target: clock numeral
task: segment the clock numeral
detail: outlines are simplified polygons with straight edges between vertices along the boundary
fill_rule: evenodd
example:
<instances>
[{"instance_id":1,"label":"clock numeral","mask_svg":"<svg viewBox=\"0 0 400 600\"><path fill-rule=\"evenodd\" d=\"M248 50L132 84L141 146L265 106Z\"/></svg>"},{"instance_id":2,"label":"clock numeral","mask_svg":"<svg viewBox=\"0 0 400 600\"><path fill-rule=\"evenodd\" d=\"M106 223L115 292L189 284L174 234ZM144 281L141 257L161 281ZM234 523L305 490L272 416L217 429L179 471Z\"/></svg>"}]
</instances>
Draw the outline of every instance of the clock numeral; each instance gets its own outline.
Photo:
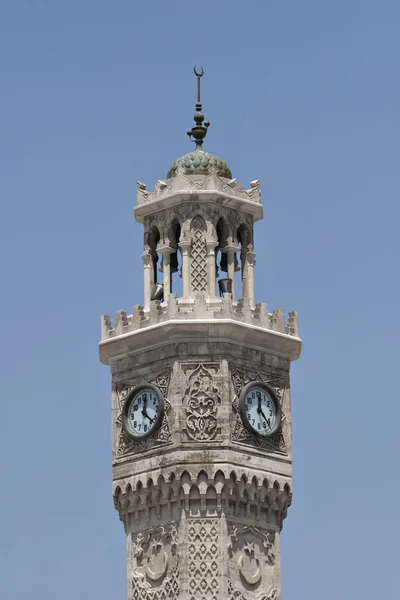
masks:
<instances>
[{"instance_id":1,"label":"clock numeral","mask_svg":"<svg viewBox=\"0 0 400 600\"><path fill-rule=\"evenodd\" d=\"M266 422L263 422L263 428L266 429L267 427L267 426Z\"/></svg>"},{"instance_id":2,"label":"clock numeral","mask_svg":"<svg viewBox=\"0 0 400 600\"><path fill-rule=\"evenodd\" d=\"M247 417L250 422L251 417L250 413L247 413Z\"/></svg>"},{"instance_id":3,"label":"clock numeral","mask_svg":"<svg viewBox=\"0 0 400 600\"><path fill-rule=\"evenodd\" d=\"M138 405L135 404L133 408L134 412L137 412L138 408Z\"/></svg>"},{"instance_id":4,"label":"clock numeral","mask_svg":"<svg viewBox=\"0 0 400 600\"><path fill-rule=\"evenodd\" d=\"M157 404L157 400L155 397L153 400L153 405L156 405Z\"/></svg>"},{"instance_id":5,"label":"clock numeral","mask_svg":"<svg viewBox=\"0 0 400 600\"><path fill-rule=\"evenodd\" d=\"M273 416L273 412L270 408L269 414L270 413L269 417L270 416Z\"/></svg>"},{"instance_id":6,"label":"clock numeral","mask_svg":"<svg viewBox=\"0 0 400 600\"><path fill-rule=\"evenodd\" d=\"M252 404L252 398L248 397L247 399L249 404Z\"/></svg>"},{"instance_id":7,"label":"clock numeral","mask_svg":"<svg viewBox=\"0 0 400 600\"><path fill-rule=\"evenodd\" d=\"M136 428L137 426L137 421L134 421L133 427Z\"/></svg>"},{"instance_id":8,"label":"clock numeral","mask_svg":"<svg viewBox=\"0 0 400 600\"><path fill-rule=\"evenodd\" d=\"M144 425L144 432L147 432L148 427L146 426L148 425Z\"/></svg>"},{"instance_id":9,"label":"clock numeral","mask_svg":"<svg viewBox=\"0 0 400 600\"><path fill-rule=\"evenodd\" d=\"M255 392L252 392L252 399L255 399Z\"/></svg>"},{"instance_id":10,"label":"clock numeral","mask_svg":"<svg viewBox=\"0 0 400 600\"><path fill-rule=\"evenodd\" d=\"M255 419L252 419L252 423L254 426L255 422Z\"/></svg>"},{"instance_id":11,"label":"clock numeral","mask_svg":"<svg viewBox=\"0 0 400 600\"><path fill-rule=\"evenodd\" d=\"M258 423L258 429L261 430L261 423Z\"/></svg>"}]
</instances>

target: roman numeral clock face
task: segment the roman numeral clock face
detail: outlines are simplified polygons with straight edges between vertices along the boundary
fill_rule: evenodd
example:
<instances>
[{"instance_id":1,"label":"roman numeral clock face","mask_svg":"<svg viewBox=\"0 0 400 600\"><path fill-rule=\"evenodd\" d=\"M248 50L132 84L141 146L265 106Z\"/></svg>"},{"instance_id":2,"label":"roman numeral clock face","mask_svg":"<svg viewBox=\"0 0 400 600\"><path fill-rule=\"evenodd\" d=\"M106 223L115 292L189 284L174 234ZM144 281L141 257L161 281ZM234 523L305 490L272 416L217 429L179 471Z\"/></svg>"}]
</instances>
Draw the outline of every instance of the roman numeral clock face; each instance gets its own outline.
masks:
<instances>
[{"instance_id":1,"label":"roman numeral clock face","mask_svg":"<svg viewBox=\"0 0 400 600\"><path fill-rule=\"evenodd\" d=\"M141 439L149 436L155 433L159 427L163 418L164 408L164 400L161 392L157 387L150 384L144 384L134 389L126 401L124 407L122 419L123 426L128 435L134 439Z\"/></svg>"},{"instance_id":2,"label":"roman numeral clock face","mask_svg":"<svg viewBox=\"0 0 400 600\"><path fill-rule=\"evenodd\" d=\"M274 434L278 429L280 422L280 411L278 402L275 394L266 384L250 383L243 388L239 400L239 405L241 417L244 425L248 431L258 436L268 437Z\"/></svg>"}]
</instances>

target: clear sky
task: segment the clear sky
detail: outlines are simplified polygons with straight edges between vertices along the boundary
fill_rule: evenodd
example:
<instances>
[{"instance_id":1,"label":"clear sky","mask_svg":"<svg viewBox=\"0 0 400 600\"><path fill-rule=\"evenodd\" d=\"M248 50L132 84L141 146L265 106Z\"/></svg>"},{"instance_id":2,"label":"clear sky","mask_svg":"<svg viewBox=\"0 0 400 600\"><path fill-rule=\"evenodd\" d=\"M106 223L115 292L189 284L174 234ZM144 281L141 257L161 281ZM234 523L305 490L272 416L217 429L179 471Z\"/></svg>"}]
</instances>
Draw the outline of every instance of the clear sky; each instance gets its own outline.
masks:
<instances>
[{"instance_id":1,"label":"clear sky","mask_svg":"<svg viewBox=\"0 0 400 600\"><path fill-rule=\"evenodd\" d=\"M204 66L203 91L204 114L212 122L204 149L223 157L243 185L260 178L266 219L256 226L256 300L299 312L303 358L292 366L294 457L294 499L282 533L283 600L398 599L400 586L399 551L399 334L399 207L400 5L397 0L209 1L1 0L0 5L0 161L2 313L0 455L1 466L0 597L5 600L53 600L126 598L125 533L111 502L110 373L97 359L101 315L142 303L142 227L133 220L137 179L151 186L164 177L173 161L193 148L185 133L191 126L196 95L193 65Z\"/></svg>"}]
</instances>

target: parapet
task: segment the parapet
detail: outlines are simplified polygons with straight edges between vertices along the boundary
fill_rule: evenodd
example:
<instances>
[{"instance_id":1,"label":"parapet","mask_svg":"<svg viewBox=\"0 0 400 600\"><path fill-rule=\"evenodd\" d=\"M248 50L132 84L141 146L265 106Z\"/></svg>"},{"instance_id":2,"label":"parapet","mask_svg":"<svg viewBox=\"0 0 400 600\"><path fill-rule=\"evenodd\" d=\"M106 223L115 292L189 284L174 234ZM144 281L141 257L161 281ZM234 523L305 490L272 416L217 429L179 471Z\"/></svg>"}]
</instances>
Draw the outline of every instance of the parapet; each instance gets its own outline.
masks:
<instances>
[{"instance_id":1,"label":"parapet","mask_svg":"<svg viewBox=\"0 0 400 600\"><path fill-rule=\"evenodd\" d=\"M141 305L135 306L132 315L128 315L123 311L117 311L114 327L112 326L110 317L106 315L102 316L101 324L103 341L170 321L214 321L228 320L237 322L298 339L298 317L296 312L289 312L287 321L283 310L279 308L269 313L266 304L260 303L251 308L248 299L241 298L237 303L232 302L231 294L224 294L222 299L217 305L208 303L205 293L198 293L191 303L180 304L175 294L171 294L166 302L161 303L155 300L150 303L150 309L146 312Z\"/></svg>"},{"instance_id":2,"label":"parapet","mask_svg":"<svg viewBox=\"0 0 400 600\"><path fill-rule=\"evenodd\" d=\"M187 175L180 166L175 177L162 181L158 180L153 191L148 191L145 183L137 182L137 205L134 211L136 220L141 222L147 214L150 207L154 210L155 205L160 210L188 199L199 201L209 201L212 195L214 202L229 203L232 207L252 214L255 220L262 219L262 212L260 188L259 180L255 180L250 183L250 188L246 190L235 178L230 180L218 176L215 168L210 168L210 175Z\"/></svg>"}]
</instances>

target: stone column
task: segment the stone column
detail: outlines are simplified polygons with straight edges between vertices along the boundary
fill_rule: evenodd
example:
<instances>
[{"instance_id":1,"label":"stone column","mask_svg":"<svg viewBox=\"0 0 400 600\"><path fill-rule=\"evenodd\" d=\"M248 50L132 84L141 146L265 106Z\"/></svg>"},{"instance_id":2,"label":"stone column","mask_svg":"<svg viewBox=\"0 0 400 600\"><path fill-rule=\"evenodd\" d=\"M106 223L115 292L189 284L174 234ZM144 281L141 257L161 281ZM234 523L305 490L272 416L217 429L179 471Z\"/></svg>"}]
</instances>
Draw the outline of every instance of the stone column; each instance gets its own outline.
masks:
<instances>
[{"instance_id":1,"label":"stone column","mask_svg":"<svg viewBox=\"0 0 400 600\"><path fill-rule=\"evenodd\" d=\"M144 310L149 310L150 305L151 287L151 273L153 266L153 259L150 252L145 252L142 256L144 272Z\"/></svg>"},{"instance_id":2,"label":"stone column","mask_svg":"<svg viewBox=\"0 0 400 600\"><path fill-rule=\"evenodd\" d=\"M182 258L182 289L184 298L189 298L191 289L190 284L190 258L191 240L183 240L178 244L181 250Z\"/></svg>"},{"instance_id":3,"label":"stone column","mask_svg":"<svg viewBox=\"0 0 400 600\"><path fill-rule=\"evenodd\" d=\"M236 296L235 295L235 253L241 249L237 246L231 244L220 250L227 254L227 272L228 278L232 279L232 300L235 300Z\"/></svg>"},{"instance_id":4,"label":"stone column","mask_svg":"<svg viewBox=\"0 0 400 600\"><path fill-rule=\"evenodd\" d=\"M247 288L250 307L254 308L254 269L256 262L256 252L247 252Z\"/></svg>"},{"instance_id":5,"label":"stone column","mask_svg":"<svg viewBox=\"0 0 400 600\"><path fill-rule=\"evenodd\" d=\"M247 255L246 251L242 248L240 257L241 261L241 269L242 291L242 297L244 298L248 298L248 270Z\"/></svg>"},{"instance_id":6,"label":"stone column","mask_svg":"<svg viewBox=\"0 0 400 600\"><path fill-rule=\"evenodd\" d=\"M171 293L171 273L170 258L170 254L176 250L168 246L158 247L158 252L162 254L163 274L164 299L166 301Z\"/></svg>"},{"instance_id":7,"label":"stone column","mask_svg":"<svg viewBox=\"0 0 400 600\"><path fill-rule=\"evenodd\" d=\"M212 297L216 296L216 280L215 249L219 242L210 240L211 241L206 241L207 249L208 273L208 295Z\"/></svg>"}]
</instances>

